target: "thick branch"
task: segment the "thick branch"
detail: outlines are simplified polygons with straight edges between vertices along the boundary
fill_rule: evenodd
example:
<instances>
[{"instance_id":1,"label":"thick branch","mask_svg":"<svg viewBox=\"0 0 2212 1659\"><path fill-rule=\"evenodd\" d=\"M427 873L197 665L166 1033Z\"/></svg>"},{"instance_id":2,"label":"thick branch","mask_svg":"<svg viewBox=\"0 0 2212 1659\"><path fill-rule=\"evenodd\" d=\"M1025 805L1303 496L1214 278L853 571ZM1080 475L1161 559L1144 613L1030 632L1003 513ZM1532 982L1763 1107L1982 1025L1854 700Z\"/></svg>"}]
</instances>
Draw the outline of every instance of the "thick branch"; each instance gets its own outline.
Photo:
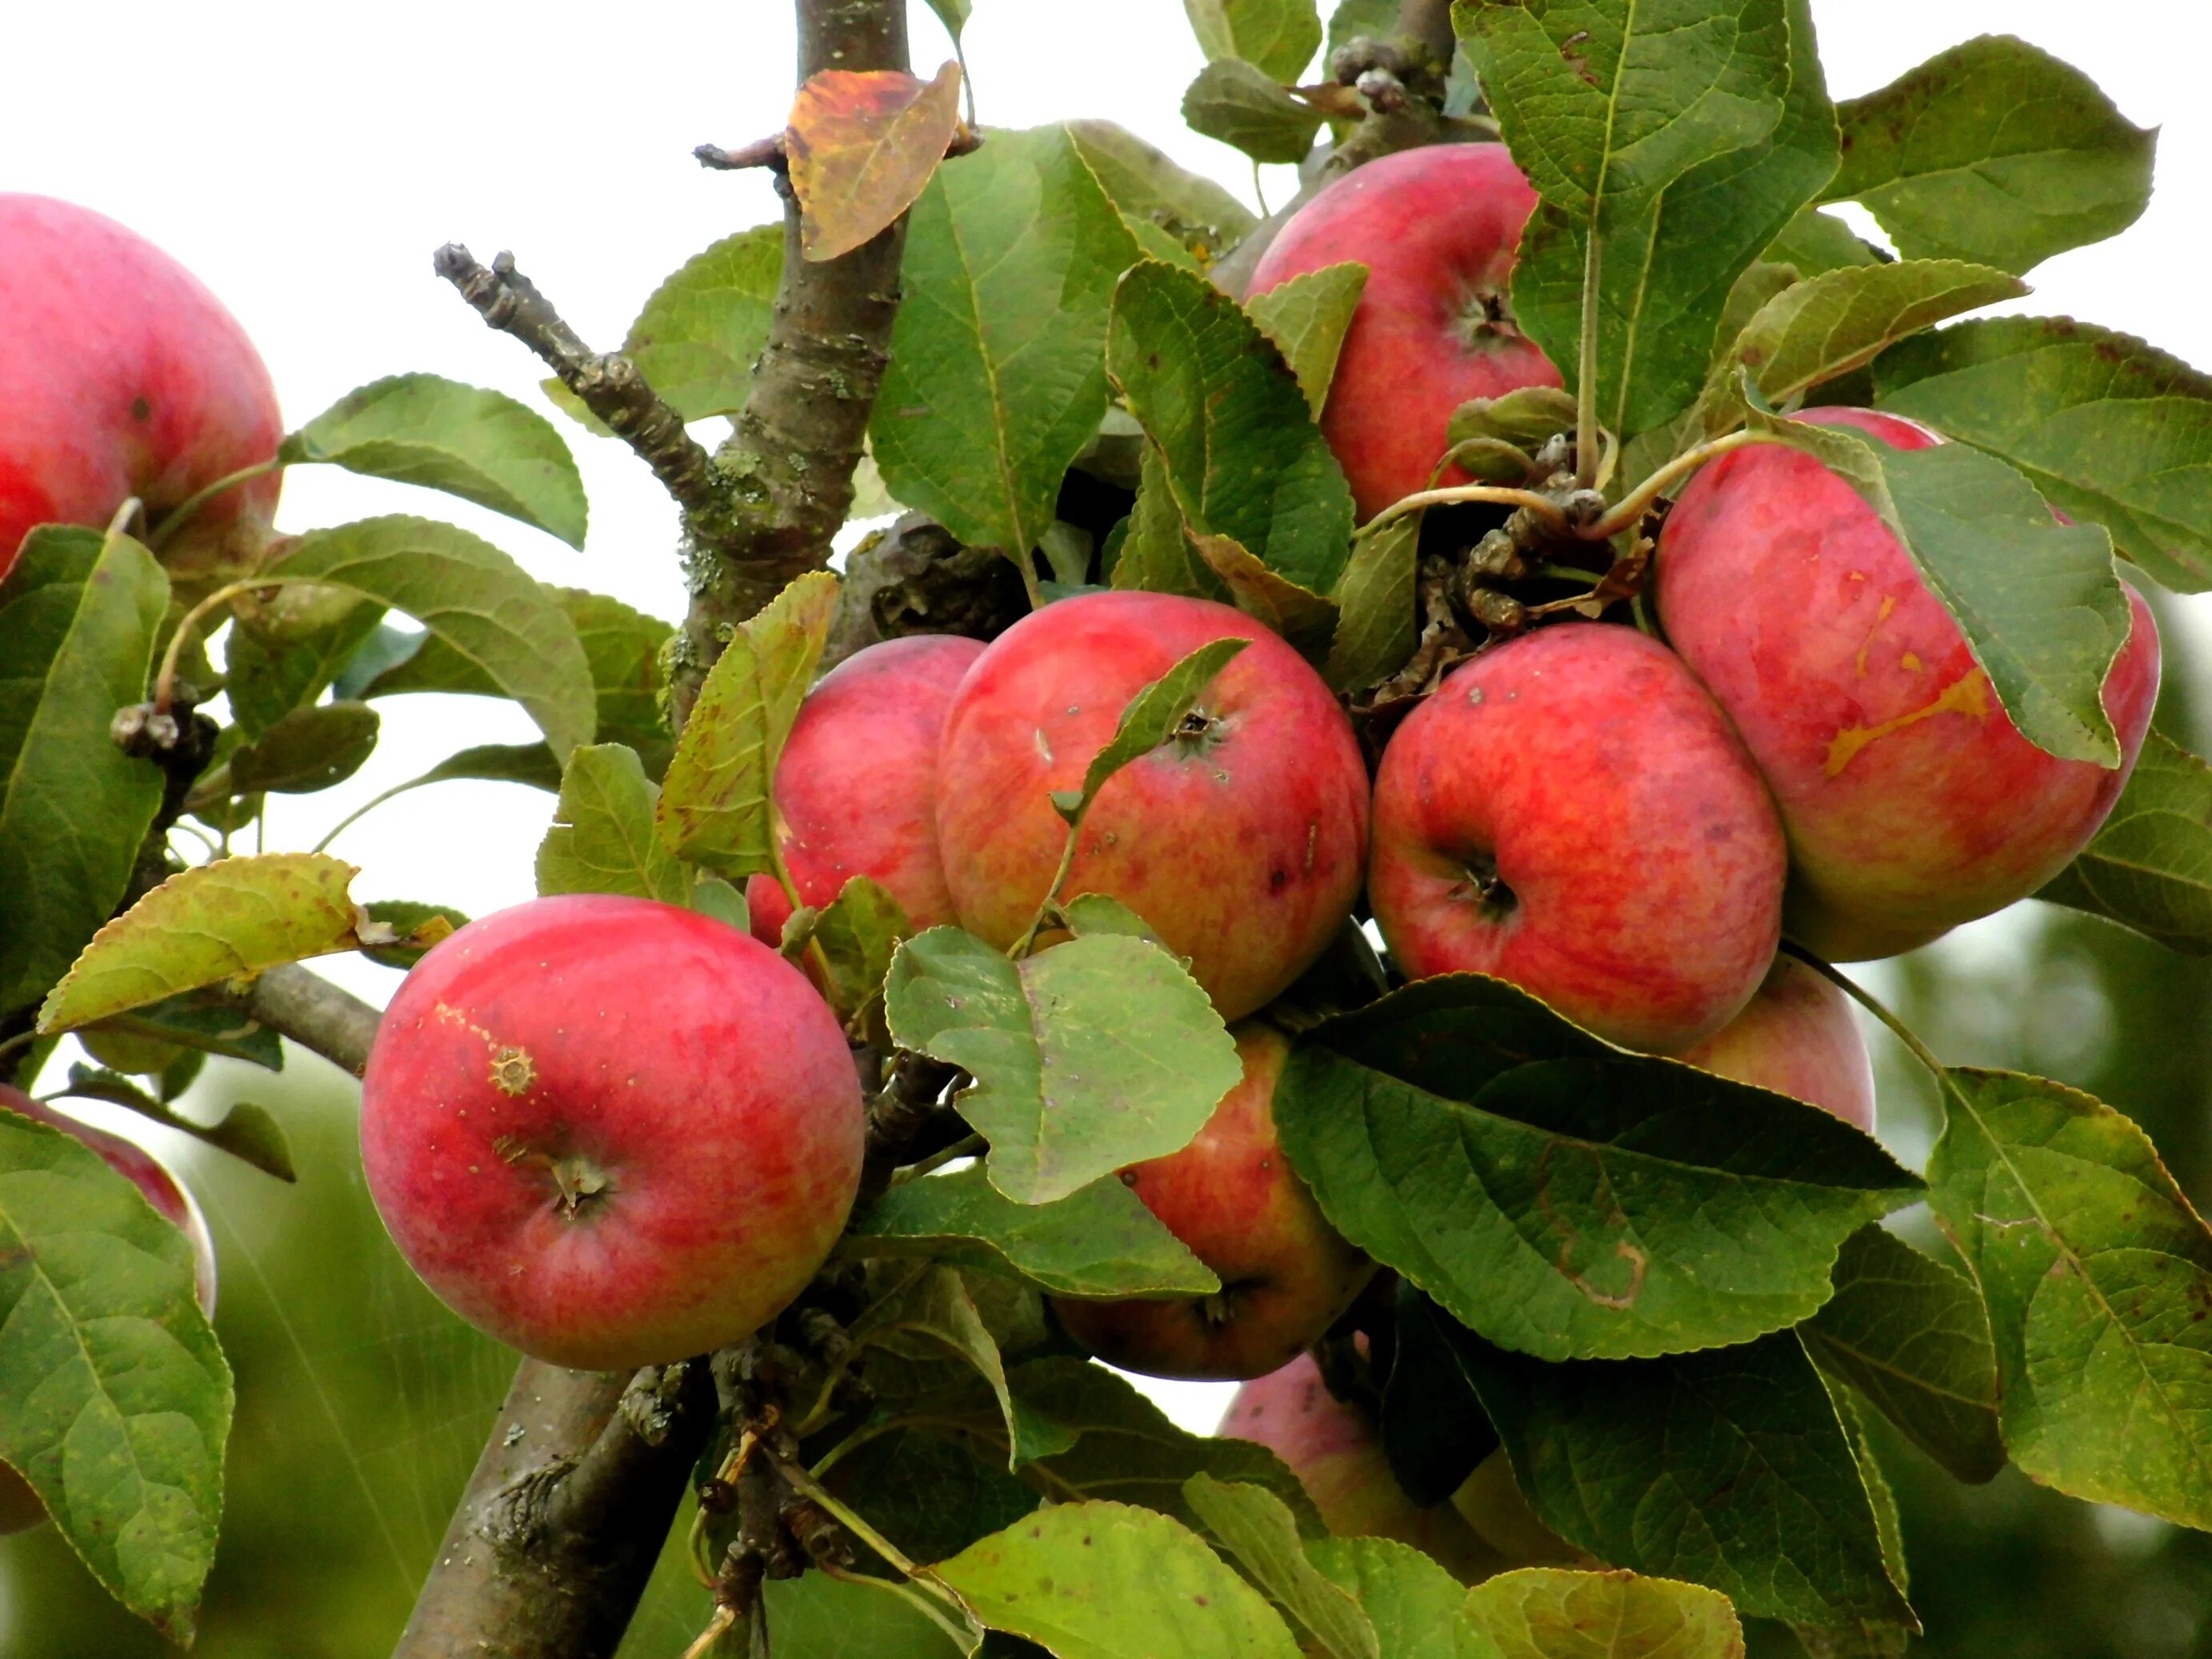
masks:
<instances>
[{"instance_id":1,"label":"thick branch","mask_svg":"<svg viewBox=\"0 0 2212 1659\"><path fill-rule=\"evenodd\" d=\"M1401 0L1392 33L1395 37L1411 38L1427 48L1438 62L1449 66L1456 46L1451 15L1451 0Z\"/></svg>"},{"instance_id":2,"label":"thick branch","mask_svg":"<svg viewBox=\"0 0 2212 1659\"><path fill-rule=\"evenodd\" d=\"M363 1071L380 1014L377 1009L303 967L290 963L265 969L243 993L223 993L224 1000L263 1024L357 1076Z\"/></svg>"}]
</instances>

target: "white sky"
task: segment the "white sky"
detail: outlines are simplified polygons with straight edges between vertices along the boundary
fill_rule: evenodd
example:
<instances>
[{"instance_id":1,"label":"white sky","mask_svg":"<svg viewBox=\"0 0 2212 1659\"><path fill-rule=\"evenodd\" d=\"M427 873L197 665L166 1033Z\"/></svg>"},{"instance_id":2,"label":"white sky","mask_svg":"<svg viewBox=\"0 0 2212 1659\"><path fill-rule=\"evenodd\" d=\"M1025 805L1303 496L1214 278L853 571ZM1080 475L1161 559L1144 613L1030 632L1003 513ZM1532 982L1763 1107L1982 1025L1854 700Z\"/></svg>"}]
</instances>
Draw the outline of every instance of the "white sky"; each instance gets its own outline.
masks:
<instances>
[{"instance_id":1,"label":"white sky","mask_svg":"<svg viewBox=\"0 0 2212 1659\"><path fill-rule=\"evenodd\" d=\"M390 0L366 9L298 0L210 0L195 6L115 0L96 5L14 5L5 27L10 82L0 106L0 186L68 198L113 216L167 249L222 296L260 346L295 426L365 380L417 368L501 389L538 407L539 365L510 339L492 334L429 268L433 248L458 239L485 259L505 246L592 344L611 349L659 279L714 240L777 212L764 177L705 173L689 154L702 140L732 145L777 130L791 97L792 31L784 0L655 9L572 4L502 7ZM1947 46L1984 32L2015 33L2085 69L2136 123L2162 125L2158 192L2143 220L2120 240L2059 257L2030 277L2038 293L2017 308L2071 314L2142 335L2200 367L2212 368L2212 308L2204 304L2212 109L2201 84L2212 18L2203 0L2142 0L2116 11L2065 0L1813 0L1832 92L1840 99L1875 88ZM1079 114L1113 117L1250 200L1250 172L1240 155L1183 129L1178 101L1201 61L1176 0L975 0L967 52L982 121L1019 127ZM574 447L592 505L586 552L453 500L316 467L289 477L279 523L294 531L395 510L447 516L489 537L543 579L599 589L672 619L684 601L672 553L673 513L650 476L617 443L589 438L556 416ZM549 797L516 787L450 783L402 798L349 831L332 848L363 866L356 896L442 901L480 915L531 896L532 854L548 820ZM304 848L360 801L467 744L535 736L513 708L465 697L386 699L383 747L349 785L310 799L271 798L271 848ZM1164 1399L1192 1426L1211 1428L1221 1390L1169 1387ZM915 4L915 58L925 72L950 53L941 27ZM333 976L381 1002L396 979L349 960L328 965ZM1291 193L1290 169L1268 168L1271 200Z\"/></svg>"}]
</instances>

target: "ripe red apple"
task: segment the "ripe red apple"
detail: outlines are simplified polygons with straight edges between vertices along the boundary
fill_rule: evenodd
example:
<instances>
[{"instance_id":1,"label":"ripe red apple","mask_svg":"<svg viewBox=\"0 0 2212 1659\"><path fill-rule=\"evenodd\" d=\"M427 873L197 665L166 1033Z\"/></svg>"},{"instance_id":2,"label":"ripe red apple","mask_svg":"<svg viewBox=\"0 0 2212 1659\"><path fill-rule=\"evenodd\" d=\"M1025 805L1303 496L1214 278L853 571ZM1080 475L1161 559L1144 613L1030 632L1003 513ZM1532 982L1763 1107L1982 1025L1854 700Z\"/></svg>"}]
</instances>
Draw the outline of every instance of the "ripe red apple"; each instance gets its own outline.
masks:
<instances>
[{"instance_id":1,"label":"ripe red apple","mask_svg":"<svg viewBox=\"0 0 2212 1659\"><path fill-rule=\"evenodd\" d=\"M66 1133L99 1154L112 1168L134 1182L158 1213L181 1230L192 1245L195 1266L195 1296L204 1313L212 1318L216 1303L216 1261L204 1219L194 1199L163 1164L136 1143L80 1121L5 1085L0 1085L0 1108ZM48 1511L27 1480L9 1466L0 1462L0 1536L43 1522Z\"/></svg>"},{"instance_id":2,"label":"ripe red apple","mask_svg":"<svg viewBox=\"0 0 2212 1659\"><path fill-rule=\"evenodd\" d=\"M1843 479L1801 451L1759 444L1726 455L1696 475L1668 518L1657 549L1657 605L1669 639L1731 718L1773 791L1790 842L1793 870L1786 921L1791 936L1832 961L1895 955L2028 895L2065 866L2101 825L2136 758L2156 696L2160 655L2155 626L2141 598L2130 592L2133 628L2103 688L2124 761L2116 770L2056 757L2033 745L2013 726L1949 614L1922 581L1903 547ZM1900 449L1940 442L1926 428L1875 411L1822 408L1802 418L1854 428Z\"/></svg>"},{"instance_id":3,"label":"ripe red apple","mask_svg":"<svg viewBox=\"0 0 2212 1659\"><path fill-rule=\"evenodd\" d=\"M778 764L774 784L785 862L803 902L817 907L830 903L851 876L868 875L897 897L916 932L953 921L953 908L938 850L934 804L936 753L947 707L961 678L984 647L979 641L939 634L888 640L860 651L830 672L806 696ZM792 906L773 876L754 875L747 886L753 934L769 945L778 945Z\"/></svg>"},{"instance_id":4,"label":"ripe red apple","mask_svg":"<svg viewBox=\"0 0 2212 1659\"><path fill-rule=\"evenodd\" d=\"M535 900L471 923L434 947L409 975L380 1024L364 1076L361 1133L369 1192L398 1248L432 1290L468 1322L536 1358L576 1369L621 1370L708 1352L750 1334L781 1310L817 1271L842 1227L859 1177L865 1120L855 1072L837 1019L798 971L758 943L713 918L636 898L576 894Z\"/></svg>"},{"instance_id":5,"label":"ripe red apple","mask_svg":"<svg viewBox=\"0 0 2212 1659\"><path fill-rule=\"evenodd\" d=\"M1528 386L1560 386L1559 371L1515 327L1508 305L1510 281L1522 230L1538 198L1502 143L1437 144L1387 155L1363 165L1322 190L1285 224L1255 270L1249 292L1257 295L1322 266L1353 260L1369 267L1368 277L1341 350L1321 423L1346 476L1363 520L1425 486L1446 450L1449 418L1462 403ZM1467 475L1454 467L1442 482L1467 483Z\"/></svg>"},{"instance_id":6,"label":"ripe red apple","mask_svg":"<svg viewBox=\"0 0 2212 1659\"><path fill-rule=\"evenodd\" d=\"M1236 1394L1218 1431L1219 1436L1255 1442L1273 1450L1296 1473L1331 1532L1340 1536L1375 1536L1395 1540L1424 1551L1465 1582L1474 1582L1512 1564L1490 1547L1449 1502L1425 1509L1417 1506L1394 1479L1375 1427L1359 1408L1330 1395L1311 1355L1303 1354L1279 1370L1244 1384Z\"/></svg>"},{"instance_id":7,"label":"ripe red apple","mask_svg":"<svg viewBox=\"0 0 2212 1659\"><path fill-rule=\"evenodd\" d=\"M1874 1074L1868 1050L1845 994L1814 969L1786 955L1778 957L1759 990L1741 1013L1714 1036L1679 1056L1684 1060L1728 1079L1803 1099L1871 1133L1876 1115Z\"/></svg>"},{"instance_id":8,"label":"ripe red apple","mask_svg":"<svg viewBox=\"0 0 2212 1659\"><path fill-rule=\"evenodd\" d=\"M1391 737L1377 777L1369 899L1398 965L1412 978L1470 969L1511 981L1601 1036L1648 1052L1678 1053L1717 1031L1751 999L1777 948L1786 860L1783 836L1764 786L1719 709L1667 649L1624 625L1579 623L1549 627L1487 650L1459 668Z\"/></svg>"},{"instance_id":9,"label":"ripe red apple","mask_svg":"<svg viewBox=\"0 0 2212 1659\"><path fill-rule=\"evenodd\" d=\"M1106 893L1133 908L1189 966L1225 1019L1237 1020L1273 1000L1321 953L1347 915L1360 884L1368 821L1366 772L1346 715L1317 674L1279 637L1239 611L1206 600L1120 591L1060 599L1025 617L983 651L960 685L947 716L938 765L937 823L946 878L961 924L1000 947L1012 945L1029 926L1060 863L1067 828L1049 801L1052 791L1077 788L1135 694L1194 649L1222 637L1251 641L1204 692L1184 732L1122 769L1104 786L1086 819L1062 896Z\"/></svg>"},{"instance_id":10,"label":"ripe red apple","mask_svg":"<svg viewBox=\"0 0 2212 1659\"><path fill-rule=\"evenodd\" d=\"M1271 1103L1291 1044L1275 1027L1253 1022L1234 1032L1245 1073L1192 1143L1172 1155L1133 1165L1121 1177L1158 1218L1222 1280L1220 1293L1190 1300L1054 1301L1068 1334L1094 1355L1125 1369L1159 1376L1248 1380L1275 1370L1319 1339L1353 1301L1376 1271L1372 1261L1334 1231L1279 1148Z\"/></svg>"},{"instance_id":11,"label":"ripe red apple","mask_svg":"<svg viewBox=\"0 0 2212 1659\"><path fill-rule=\"evenodd\" d=\"M239 324L191 274L150 243L104 216L67 203L27 194L0 194L0 579L5 578L27 530L51 521L104 527L126 498L139 496L153 522L204 486L275 456L284 431L269 374ZM198 574L222 564L246 564L267 538L281 481L274 473L211 499L163 554L173 570Z\"/></svg>"}]
</instances>

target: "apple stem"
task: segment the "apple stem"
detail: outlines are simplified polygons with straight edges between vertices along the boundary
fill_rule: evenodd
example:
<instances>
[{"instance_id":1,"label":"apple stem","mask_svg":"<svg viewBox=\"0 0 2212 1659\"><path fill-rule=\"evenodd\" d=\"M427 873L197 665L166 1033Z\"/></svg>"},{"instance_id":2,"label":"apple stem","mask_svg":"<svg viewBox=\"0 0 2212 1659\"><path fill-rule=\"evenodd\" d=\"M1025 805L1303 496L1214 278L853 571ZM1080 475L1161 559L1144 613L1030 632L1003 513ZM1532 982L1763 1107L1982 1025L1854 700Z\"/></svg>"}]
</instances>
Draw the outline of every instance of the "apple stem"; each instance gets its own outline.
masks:
<instances>
[{"instance_id":1,"label":"apple stem","mask_svg":"<svg viewBox=\"0 0 2212 1659\"><path fill-rule=\"evenodd\" d=\"M1784 939L1781 951L1820 973L1872 1014L1931 1074L1941 1086L1945 1084L1949 1068L1882 1002L1828 963L1792 941Z\"/></svg>"},{"instance_id":2,"label":"apple stem","mask_svg":"<svg viewBox=\"0 0 2212 1659\"><path fill-rule=\"evenodd\" d=\"M921 1576L924 1571L795 1462L778 1457L773 1459L775 1468L793 1490L823 1509L902 1575L917 1584L927 1583Z\"/></svg>"},{"instance_id":3,"label":"apple stem","mask_svg":"<svg viewBox=\"0 0 2212 1659\"><path fill-rule=\"evenodd\" d=\"M1600 423L1597 417L1601 253L1601 242L1594 216L1588 231L1583 285L1577 407L1577 481L1581 489L1595 488L1599 474L1600 446L1598 436Z\"/></svg>"},{"instance_id":4,"label":"apple stem","mask_svg":"<svg viewBox=\"0 0 2212 1659\"><path fill-rule=\"evenodd\" d=\"M258 590L307 583L310 578L277 575L241 580L220 586L186 611L173 630L155 681L153 707L156 713L167 713L173 700L174 683L184 649L198 627L213 612L241 595Z\"/></svg>"},{"instance_id":5,"label":"apple stem","mask_svg":"<svg viewBox=\"0 0 2212 1659\"><path fill-rule=\"evenodd\" d=\"M1593 540L1607 540L1632 526L1668 489L1682 478L1718 457L1752 443L1778 441L1765 434L1741 431L1698 446L1662 465L1632 492L1580 533Z\"/></svg>"},{"instance_id":6,"label":"apple stem","mask_svg":"<svg viewBox=\"0 0 2212 1659\"><path fill-rule=\"evenodd\" d=\"M285 463L274 456L268 460L234 471L219 478L187 497L167 514L160 525L152 530L147 544L150 550L158 553L167 547L211 500L234 488L283 470Z\"/></svg>"},{"instance_id":7,"label":"apple stem","mask_svg":"<svg viewBox=\"0 0 2212 1659\"><path fill-rule=\"evenodd\" d=\"M855 1572L823 1562L815 1562L815 1569L840 1582L861 1585L896 1595L926 1615L964 1650L975 1640L973 1630L946 1615L939 1599L914 1586Z\"/></svg>"},{"instance_id":8,"label":"apple stem","mask_svg":"<svg viewBox=\"0 0 2212 1659\"><path fill-rule=\"evenodd\" d=\"M1060 890L1070 874L1083 820L1079 817L1069 828L1058 867L1036 913L1021 937L1007 953L1011 959L1018 962L1028 957L1046 917L1054 908Z\"/></svg>"},{"instance_id":9,"label":"apple stem","mask_svg":"<svg viewBox=\"0 0 2212 1659\"><path fill-rule=\"evenodd\" d=\"M1521 507L1541 516L1563 532L1570 525L1563 508L1548 495L1532 490L1505 486L1470 484L1421 490L1396 501L1354 532L1354 540L1363 539L1407 514L1431 506L1484 502Z\"/></svg>"},{"instance_id":10,"label":"apple stem","mask_svg":"<svg viewBox=\"0 0 2212 1659\"><path fill-rule=\"evenodd\" d=\"M972 1133L902 1170L892 1178L894 1187L927 1176L947 1164L961 1158L979 1156L988 1150L988 1144L981 1133Z\"/></svg>"}]
</instances>

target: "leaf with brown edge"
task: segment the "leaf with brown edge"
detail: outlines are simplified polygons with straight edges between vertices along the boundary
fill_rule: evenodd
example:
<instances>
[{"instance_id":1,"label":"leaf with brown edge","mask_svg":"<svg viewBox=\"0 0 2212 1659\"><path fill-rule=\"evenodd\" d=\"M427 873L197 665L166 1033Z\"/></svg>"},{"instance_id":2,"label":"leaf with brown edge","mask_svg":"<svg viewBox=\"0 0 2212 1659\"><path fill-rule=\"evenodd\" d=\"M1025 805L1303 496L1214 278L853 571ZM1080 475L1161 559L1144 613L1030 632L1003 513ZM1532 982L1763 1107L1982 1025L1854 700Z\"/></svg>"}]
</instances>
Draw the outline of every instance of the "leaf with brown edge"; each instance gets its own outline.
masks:
<instances>
[{"instance_id":1,"label":"leaf with brown edge","mask_svg":"<svg viewBox=\"0 0 2212 1659\"><path fill-rule=\"evenodd\" d=\"M904 71L823 70L806 81L794 102L785 138L790 181L801 206L801 243L804 258L817 262L835 258L863 245L896 221L921 194L958 128L961 75L957 64L948 60L927 83Z\"/></svg>"}]
</instances>

